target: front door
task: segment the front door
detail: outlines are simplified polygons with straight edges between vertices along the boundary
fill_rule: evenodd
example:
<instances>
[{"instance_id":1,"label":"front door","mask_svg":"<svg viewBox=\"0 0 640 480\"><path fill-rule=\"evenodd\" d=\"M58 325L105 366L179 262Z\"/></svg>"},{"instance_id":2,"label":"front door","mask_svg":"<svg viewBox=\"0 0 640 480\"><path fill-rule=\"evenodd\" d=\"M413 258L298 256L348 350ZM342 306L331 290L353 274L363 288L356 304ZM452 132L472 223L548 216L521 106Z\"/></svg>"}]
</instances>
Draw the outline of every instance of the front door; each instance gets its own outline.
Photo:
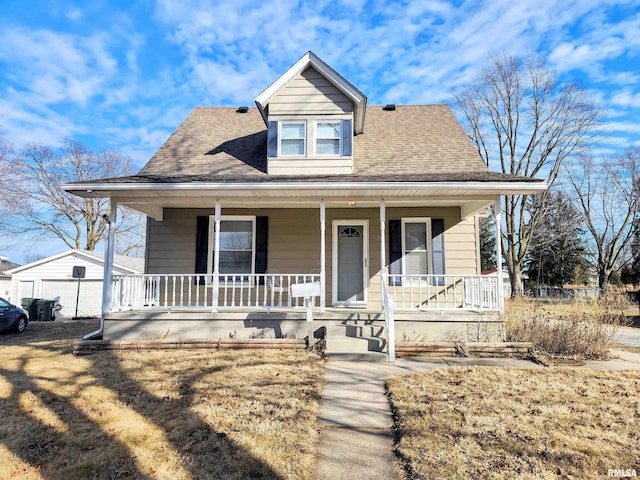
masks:
<instances>
[{"instance_id":1,"label":"front door","mask_svg":"<svg viewBox=\"0 0 640 480\"><path fill-rule=\"evenodd\" d=\"M333 221L333 279L332 290L333 304L339 306L356 306L363 307L367 305L368 298L368 222L364 220Z\"/></svg>"}]
</instances>

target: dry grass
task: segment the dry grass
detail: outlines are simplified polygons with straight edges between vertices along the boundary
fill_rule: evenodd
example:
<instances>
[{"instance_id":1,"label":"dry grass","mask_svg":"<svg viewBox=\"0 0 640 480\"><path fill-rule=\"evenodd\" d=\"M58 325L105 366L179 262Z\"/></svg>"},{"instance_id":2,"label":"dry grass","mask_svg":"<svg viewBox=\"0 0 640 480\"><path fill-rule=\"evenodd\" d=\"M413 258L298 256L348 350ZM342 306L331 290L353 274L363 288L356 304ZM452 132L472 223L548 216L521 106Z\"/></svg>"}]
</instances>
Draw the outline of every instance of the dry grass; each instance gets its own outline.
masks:
<instances>
[{"instance_id":1,"label":"dry grass","mask_svg":"<svg viewBox=\"0 0 640 480\"><path fill-rule=\"evenodd\" d=\"M629 303L622 294L612 294L597 300L589 299L581 299L570 302L540 302L527 299L512 299L505 304L507 341L516 341L533 342L535 350L547 356L576 359L606 359L611 348L615 346L615 338L618 326L626 324L628 318L623 314Z\"/></svg>"},{"instance_id":2,"label":"dry grass","mask_svg":"<svg viewBox=\"0 0 640 480\"><path fill-rule=\"evenodd\" d=\"M534 370L470 368L440 370L391 379L389 385L391 398L399 416L398 425L400 439L397 451L406 463L409 479L451 478L514 479L606 478L609 469L634 469L640 472L640 396L640 375L636 372L596 372L588 370L559 368Z\"/></svg>"},{"instance_id":3,"label":"dry grass","mask_svg":"<svg viewBox=\"0 0 640 480\"><path fill-rule=\"evenodd\" d=\"M28 336L0 336L0 478L29 479L84 479L88 478L183 479L312 478L315 470L316 421L321 384L322 365L301 351L215 351L207 350L102 352L88 357L75 357L70 354L72 340L93 329L96 325L78 324L56 324L30 324ZM47 327L54 339L45 341Z\"/></svg>"}]
</instances>

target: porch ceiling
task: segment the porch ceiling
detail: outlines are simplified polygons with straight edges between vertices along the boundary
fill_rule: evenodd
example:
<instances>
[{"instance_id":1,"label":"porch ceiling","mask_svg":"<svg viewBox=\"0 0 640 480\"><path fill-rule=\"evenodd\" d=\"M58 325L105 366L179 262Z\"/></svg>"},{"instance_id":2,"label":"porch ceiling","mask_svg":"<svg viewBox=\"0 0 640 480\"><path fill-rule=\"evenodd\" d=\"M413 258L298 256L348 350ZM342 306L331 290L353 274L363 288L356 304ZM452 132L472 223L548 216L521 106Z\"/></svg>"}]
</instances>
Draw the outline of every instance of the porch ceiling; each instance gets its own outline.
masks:
<instances>
[{"instance_id":1,"label":"porch ceiling","mask_svg":"<svg viewBox=\"0 0 640 480\"><path fill-rule=\"evenodd\" d=\"M503 194L531 194L546 189L546 184L539 182L374 182L312 184L308 183L289 182L285 183L232 184L196 183L156 184L83 184L76 189L71 185L64 186L66 191L82 197L93 198L109 197L120 204L161 220L163 208L212 208L218 199L225 208L269 207L274 208L318 208L320 201L324 200L327 208L368 207L377 207L382 198L388 207L427 206L459 206L464 216L470 215L493 203Z\"/></svg>"}]
</instances>

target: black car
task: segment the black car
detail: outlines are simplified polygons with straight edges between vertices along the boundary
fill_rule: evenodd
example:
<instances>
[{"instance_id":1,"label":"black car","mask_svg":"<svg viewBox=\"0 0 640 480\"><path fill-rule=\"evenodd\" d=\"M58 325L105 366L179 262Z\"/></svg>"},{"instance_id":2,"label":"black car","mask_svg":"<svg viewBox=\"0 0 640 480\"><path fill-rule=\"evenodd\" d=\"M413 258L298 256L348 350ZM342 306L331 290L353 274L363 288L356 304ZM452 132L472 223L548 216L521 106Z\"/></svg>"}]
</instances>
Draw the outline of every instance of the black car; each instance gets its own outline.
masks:
<instances>
[{"instance_id":1,"label":"black car","mask_svg":"<svg viewBox=\"0 0 640 480\"><path fill-rule=\"evenodd\" d=\"M0 298L0 331L8 330L20 332L24 331L28 323L28 313L23 309L14 305L2 298Z\"/></svg>"}]
</instances>

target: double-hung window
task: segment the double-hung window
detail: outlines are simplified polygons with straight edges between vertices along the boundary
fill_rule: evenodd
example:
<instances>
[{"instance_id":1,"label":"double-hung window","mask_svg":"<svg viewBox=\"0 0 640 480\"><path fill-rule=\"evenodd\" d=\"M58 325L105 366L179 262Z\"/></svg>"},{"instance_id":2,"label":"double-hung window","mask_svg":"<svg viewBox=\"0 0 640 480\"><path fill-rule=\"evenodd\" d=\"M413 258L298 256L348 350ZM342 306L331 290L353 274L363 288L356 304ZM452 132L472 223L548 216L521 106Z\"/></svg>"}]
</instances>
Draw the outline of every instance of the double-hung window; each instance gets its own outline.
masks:
<instances>
[{"instance_id":1,"label":"double-hung window","mask_svg":"<svg viewBox=\"0 0 640 480\"><path fill-rule=\"evenodd\" d=\"M341 156L342 122L316 122L316 156Z\"/></svg>"},{"instance_id":2,"label":"double-hung window","mask_svg":"<svg viewBox=\"0 0 640 480\"><path fill-rule=\"evenodd\" d=\"M220 274L253 274L255 271L255 249L256 245L255 226L255 217L229 217L223 216L220 222L219 249L219 270ZM212 222L211 247L211 258L213 258L215 237L213 230L213 222Z\"/></svg>"},{"instance_id":3,"label":"double-hung window","mask_svg":"<svg viewBox=\"0 0 640 480\"><path fill-rule=\"evenodd\" d=\"M325 118L310 119L306 120L269 120L267 132L267 158L274 158L297 159L331 157L351 157L353 153L353 140L352 119L346 118L339 119Z\"/></svg>"},{"instance_id":4,"label":"double-hung window","mask_svg":"<svg viewBox=\"0 0 640 480\"><path fill-rule=\"evenodd\" d=\"M402 238L403 264L403 272L408 275L425 275L429 273L429 258L428 251L429 227L430 223L428 218L406 218L402 220Z\"/></svg>"},{"instance_id":5,"label":"double-hung window","mask_svg":"<svg viewBox=\"0 0 640 480\"><path fill-rule=\"evenodd\" d=\"M280 122L280 156L306 156L306 122L301 121L295 122Z\"/></svg>"},{"instance_id":6,"label":"double-hung window","mask_svg":"<svg viewBox=\"0 0 640 480\"><path fill-rule=\"evenodd\" d=\"M445 279L445 235L444 220L425 217L418 218L389 219L389 262L390 285L402 285L402 275L438 275L430 278L433 285L444 285Z\"/></svg>"}]
</instances>

